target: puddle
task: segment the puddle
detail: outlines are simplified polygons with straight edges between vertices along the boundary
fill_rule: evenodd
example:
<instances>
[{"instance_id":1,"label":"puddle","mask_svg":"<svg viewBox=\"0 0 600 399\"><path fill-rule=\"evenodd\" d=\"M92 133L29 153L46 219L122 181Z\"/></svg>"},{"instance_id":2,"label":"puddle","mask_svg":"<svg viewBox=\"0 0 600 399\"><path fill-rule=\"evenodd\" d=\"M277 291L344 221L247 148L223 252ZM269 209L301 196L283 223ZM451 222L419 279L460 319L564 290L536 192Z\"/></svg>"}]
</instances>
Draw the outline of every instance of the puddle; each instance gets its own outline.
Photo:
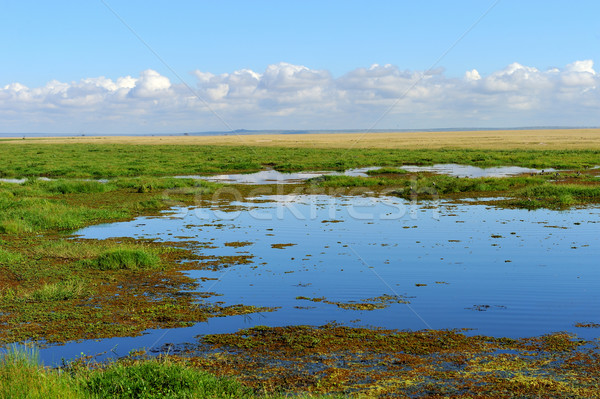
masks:
<instances>
[{"instance_id":1,"label":"puddle","mask_svg":"<svg viewBox=\"0 0 600 399\"><path fill-rule=\"evenodd\" d=\"M342 175L367 177L367 171L380 168L378 167L366 167L362 168L351 169L344 172L325 171L311 172L284 173L274 170L268 170L245 174L229 174L206 176L195 175L175 176L175 178L184 178L199 179L208 181L235 184L250 184L254 185L277 184L294 184L301 183L309 179L323 176L324 175Z\"/></svg>"},{"instance_id":2,"label":"puddle","mask_svg":"<svg viewBox=\"0 0 600 399\"><path fill-rule=\"evenodd\" d=\"M529 173L537 174L542 172L555 172L558 170L550 168L543 169L535 169L513 166L509 166L485 168L480 168L475 166L454 164L438 164L431 166L425 166L405 165L400 168L410 172L429 172L448 175L456 177L466 177L470 178L489 177L506 177Z\"/></svg>"},{"instance_id":3,"label":"puddle","mask_svg":"<svg viewBox=\"0 0 600 399\"><path fill-rule=\"evenodd\" d=\"M10 183L21 184L25 182L26 182L27 179L6 178L5 178L0 178L0 182L6 183Z\"/></svg>"},{"instance_id":4,"label":"puddle","mask_svg":"<svg viewBox=\"0 0 600 399\"><path fill-rule=\"evenodd\" d=\"M187 178L198 179L215 182L235 184L251 184L255 185L274 184L294 184L301 183L309 179L326 175L342 175L351 176L368 177L367 171L380 169L380 166L348 169L344 172L325 171L311 172L285 173L279 172L275 170L268 170L245 174L236 174L205 176L196 175L178 176L174 176L177 178ZM438 164L431 166L427 166L405 165L398 168L411 172L429 172L453 176L474 178L481 177L506 177L529 173L554 172L558 171L552 168L544 169L537 169L509 166L486 168L480 168L475 166L454 164Z\"/></svg>"},{"instance_id":5,"label":"puddle","mask_svg":"<svg viewBox=\"0 0 600 399\"><path fill-rule=\"evenodd\" d=\"M28 180L25 178L0 178L0 182L7 183L22 184L26 182ZM107 179L70 179L68 180L83 181L95 181L101 183L107 183L111 180ZM37 180L42 181L53 181L58 179L54 179L45 177L36 177Z\"/></svg>"},{"instance_id":6,"label":"puddle","mask_svg":"<svg viewBox=\"0 0 600 399\"><path fill-rule=\"evenodd\" d=\"M0 178L0 182L9 183L22 184L26 182L28 180L25 178ZM42 181L51 181L55 179L49 179L51 178L42 177L38 177L35 179Z\"/></svg>"}]
</instances>

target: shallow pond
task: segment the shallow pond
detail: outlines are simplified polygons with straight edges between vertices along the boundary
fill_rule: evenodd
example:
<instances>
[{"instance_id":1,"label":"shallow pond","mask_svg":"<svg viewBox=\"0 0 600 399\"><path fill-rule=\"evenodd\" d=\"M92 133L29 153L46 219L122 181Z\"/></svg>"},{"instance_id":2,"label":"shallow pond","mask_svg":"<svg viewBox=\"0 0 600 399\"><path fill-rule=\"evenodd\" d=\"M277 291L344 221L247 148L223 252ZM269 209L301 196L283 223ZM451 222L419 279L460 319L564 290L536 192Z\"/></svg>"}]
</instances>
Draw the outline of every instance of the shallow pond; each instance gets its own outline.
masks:
<instances>
[{"instance_id":1,"label":"shallow pond","mask_svg":"<svg viewBox=\"0 0 600 399\"><path fill-rule=\"evenodd\" d=\"M207 176L192 175L184 176L175 176L178 178L191 178L223 183L238 184L252 184L256 185L271 184L293 184L302 182L312 178L319 177L325 175L340 175L366 177L368 171L380 169L380 167L374 166L347 170L343 172L326 171L312 172L283 173L275 170L266 170L253 173L243 174L227 174ZM507 166L487 168L482 168L468 165L450 164L437 164L430 166L402 165L400 168L410 172L428 172L453 176L474 178L481 177L505 177L514 176L527 173L539 173L543 170L511 166ZM554 169L547 169L543 172L552 172L557 171Z\"/></svg>"},{"instance_id":2,"label":"shallow pond","mask_svg":"<svg viewBox=\"0 0 600 399\"><path fill-rule=\"evenodd\" d=\"M216 271L191 271L190 276L216 278L202 283L201 291L214 291L224 296L207 299L233 304L282 307L275 312L210 320L190 328L154 331L143 337L77 343L42 351L43 356L54 361L59 357L108 350L118 344L122 356L131 348L160 346L167 343L192 342L197 334L230 332L256 325L324 324L333 321L354 326L377 326L400 329L424 329L473 328L472 334L515 337L531 336L560 331L572 331L583 337L593 337L597 331L573 327L576 322L597 322L600 314L600 268L597 261L600 257L600 209L591 207L566 211L500 209L471 203L425 202L418 204L392 197L336 197L321 195L265 195L222 206L175 208L159 217L143 217L127 222L88 227L78 232L82 237L100 239L119 237L153 238L166 241L193 240L212 243L215 248L200 250L209 254L252 254L253 263ZM385 309L353 310L338 306L366 303L385 303ZM226 246L236 242L246 242L245 247Z\"/></svg>"},{"instance_id":3,"label":"shallow pond","mask_svg":"<svg viewBox=\"0 0 600 399\"><path fill-rule=\"evenodd\" d=\"M484 168L469 165L451 164L438 164L430 166L425 166L405 165L400 168L410 172L428 172L440 174L444 174L455 177L479 178L482 177L506 177L532 173L537 174L543 172L556 172L556 169L548 168L544 170L512 166L507 166Z\"/></svg>"}]
</instances>

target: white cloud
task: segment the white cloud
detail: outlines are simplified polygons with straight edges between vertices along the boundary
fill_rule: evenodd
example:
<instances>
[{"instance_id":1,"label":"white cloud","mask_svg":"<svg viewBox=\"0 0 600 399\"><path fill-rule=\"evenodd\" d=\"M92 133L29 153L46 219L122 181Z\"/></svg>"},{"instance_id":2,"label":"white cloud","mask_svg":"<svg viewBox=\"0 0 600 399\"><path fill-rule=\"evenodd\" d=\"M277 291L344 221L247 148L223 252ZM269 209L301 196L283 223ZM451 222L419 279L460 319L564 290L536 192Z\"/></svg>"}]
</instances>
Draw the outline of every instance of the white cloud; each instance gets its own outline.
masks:
<instances>
[{"instance_id":1,"label":"white cloud","mask_svg":"<svg viewBox=\"0 0 600 399\"><path fill-rule=\"evenodd\" d=\"M565 71L562 75L562 82L568 86L577 86L594 88L598 80L598 76L593 68L593 61L589 60L584 61L577 61L566 66Z\"/></svg>"},{"instance_id":2,"label":"white cloud","mask_svg":"<svg viewBox=\"0 0 600 399\"><path fill-rule=\"evenodd\" d=\"M473 69L473 70L465 72L465 79L468 81L476 81L481 79L481 77L479 73L476 69Z\"/></svg>"},{"instance_id":3,"label":"white cloud","mask_svg":"<svg viewBox=\"0 0 600 399\"><path fill-rule=\"evenodd\" d=\"M218 75L198 70L192 73L196 80L192 92L183 83L172 83L170 79L153 70L142 71L139 77L124 76L114 80L104 77L88 78L75 82L51 81L41 87L30 88L16 82L0 87L0 125L5 132L47 132L144 133L219 130L227 130L221 119L233 128L270 129L370 128L384 113L389 111L375 128L405 128L540 125L600 125L600 90L597 85L600 79L592 60L574 61L562 68L543 70L515 62L500 70L483 76L475 69L467 70L462 78L446 77L441 69L431 72L402 70L392 65L375 65L365 68L357 68L336 79L327 70L315 70L304 66L282 63L271 65L262 73L246 69Z\"/></svg>"},{"instance_id":4,"label":"white cloud","mask_svg":"<svg viewBox=\"0 0 600 399\"><path fill-rule=\"evenodd\" d=\"M147 98L162 97L170 94L169 91L171 84L168 78L161 75L153 70L149 69L142 72L139 79L136 80L134 85L129 92L129 96L136 97Z\"/></svg>"}]
</instances>

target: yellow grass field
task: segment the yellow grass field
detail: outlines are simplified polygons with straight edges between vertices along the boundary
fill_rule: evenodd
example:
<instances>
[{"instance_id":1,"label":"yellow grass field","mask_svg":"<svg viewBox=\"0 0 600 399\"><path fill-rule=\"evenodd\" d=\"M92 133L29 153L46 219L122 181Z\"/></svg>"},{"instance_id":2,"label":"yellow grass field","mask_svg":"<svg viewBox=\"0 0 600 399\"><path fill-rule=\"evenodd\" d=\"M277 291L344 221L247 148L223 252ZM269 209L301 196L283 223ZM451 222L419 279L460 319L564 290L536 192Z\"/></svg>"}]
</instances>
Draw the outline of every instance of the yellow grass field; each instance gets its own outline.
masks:
<instances>
[{"instance_id":1,"label":"yellow grass field","mask_svg":"<svg viewBox=\"0 0 600 399\"><path fill-rule=\"evenodd\" d=\"M549 150L576 149L600 150L600 129L559 129L541 130L507 130L428 132L368 133L304 134L242 135L231 134L224 136L129 136L83 137L31 138L0 141L2 143L26 144L31 143L84 143L107 144L168 145L229 145L312 148L378 148L423 149L455 148L474 149L545 149Z\"/></svg>"}]
</instances>

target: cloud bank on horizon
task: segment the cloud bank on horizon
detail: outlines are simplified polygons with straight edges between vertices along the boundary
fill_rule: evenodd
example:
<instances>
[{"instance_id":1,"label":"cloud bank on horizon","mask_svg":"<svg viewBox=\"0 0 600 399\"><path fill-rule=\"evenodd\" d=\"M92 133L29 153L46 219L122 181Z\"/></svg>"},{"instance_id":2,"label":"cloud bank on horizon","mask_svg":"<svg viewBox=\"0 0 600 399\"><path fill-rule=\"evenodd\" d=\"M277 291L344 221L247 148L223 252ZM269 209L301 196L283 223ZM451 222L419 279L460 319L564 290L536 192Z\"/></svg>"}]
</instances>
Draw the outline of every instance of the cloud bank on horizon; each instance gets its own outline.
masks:
<instances>
[{"instance_id":1,"label":"cloud bank on horizon","mask_svg":"<svg viewBox=\"0 0 600 399\"><path fill-rule=\"evenodd\" d=\"M72 82L49 81L45 86L30 88L16 82L0 87L0 125L3 133L43 132L48 133L167 133L238 129L415 129L424 128L542 126L600 126L600 75L594 69L593 60L578 60L563 67L544 70L515 63L483 77L476 69L468 71L460 78L446 76L442 69L427 71L402 70L392 65L373 65L367 68L357 68L335 79L330 72L286 63L270 65L261 73L246 69L218 75L198 70L194 71L195 86L172 81L154 70L143 70L138 77L125 76L114 80L103 77L88 78Z\"/></svg>"}]
</instances>

